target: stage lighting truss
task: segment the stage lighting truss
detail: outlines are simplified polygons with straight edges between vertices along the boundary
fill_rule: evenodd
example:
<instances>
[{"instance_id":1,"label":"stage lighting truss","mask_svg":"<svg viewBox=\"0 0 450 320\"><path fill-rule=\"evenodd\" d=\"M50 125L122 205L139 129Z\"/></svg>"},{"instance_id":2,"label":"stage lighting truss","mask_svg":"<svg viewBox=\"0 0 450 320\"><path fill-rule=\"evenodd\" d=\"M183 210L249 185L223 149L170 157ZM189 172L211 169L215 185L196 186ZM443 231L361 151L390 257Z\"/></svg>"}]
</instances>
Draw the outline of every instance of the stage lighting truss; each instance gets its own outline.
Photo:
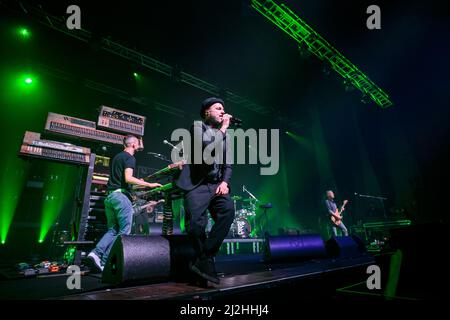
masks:
<instances>
[{"instance_id":1,"label":"stage lighting truss","mask_svg":"<svg viewBox=\"0 0 450 320\"><path fill-rule=\"evenodd\" d=\"M325 62L348 82L376 103L379 107L386 108L392 106L393 103L387 94L346 58L332 46L299 17L286 6L284 4L278 5L273 0L251 0L252 7L285 32L302 46L321 60Z\"/></svg>"},{"instance_id":2,"label":"stage lighting truss","mask_svg":"<svg viewBox=\"0 0 450 320\"><path fill-rule=\"evenodd\" d=\"M136 50L127 47L106 37L101 38L86 29L74 30L69 30L66 25L66 21L62 18L54 16L44 11L42 7L33 6L21 2L21 9L27 16L31 17L36 21L52 29L60 32L96 47L131 61L141 66L163 74L168 77L173 79L175 74L178 82L182 82L213 95L224 97L228 101L242 107L259 114L269 116L275 113L276 108L269 107L260 105L251 101L250 100L230 91L226 90L219 86L208 82L193 75L180 70L180 69L169 65ZM283 125L290 128L295 129L303 127L303 123L292 119L288 117L281 117Z\"/></svg>"}]
</instances>

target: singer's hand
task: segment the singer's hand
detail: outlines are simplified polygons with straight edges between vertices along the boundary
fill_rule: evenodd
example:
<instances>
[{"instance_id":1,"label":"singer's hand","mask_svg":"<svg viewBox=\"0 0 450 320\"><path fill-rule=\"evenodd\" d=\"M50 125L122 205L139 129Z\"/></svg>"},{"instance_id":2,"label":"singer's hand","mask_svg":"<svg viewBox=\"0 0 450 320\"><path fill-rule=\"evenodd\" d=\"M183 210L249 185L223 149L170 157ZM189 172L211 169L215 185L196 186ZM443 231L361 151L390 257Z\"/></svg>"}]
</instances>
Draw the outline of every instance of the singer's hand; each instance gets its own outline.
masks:
<instances>
[{"instance_id":1,"label":"singer's hand","mask_svg":"<svg viewBox=\"0 0 450 320\"><path fill-rule=\"evenodd\" d=\"M220 183L216 190L216 195L225 195L229 193L229 190L227 182L224 181Z\"/></svg>"},{"instance_id":2,"label":"singer's hand","mask_svg":"<svg viewBox=\"0 0 450 320\"><path fill-rule=\"evenodd\" d=\"M162 185L158 183L147 183L147 186L150 188L162 187Z\"/></svg>"},{"instance_id":3,"label":"singer's hand","mask_svg":"<svg viewBox=\"0 0 450 320\"><path fill-rule=\"evenodd\" d=\"M223 132L225 132L228 128L230 124L230 119L233 117L229 114L224 114L222 117L223 120L221 126L220 130Z\"/></svg>"}]
</instances>

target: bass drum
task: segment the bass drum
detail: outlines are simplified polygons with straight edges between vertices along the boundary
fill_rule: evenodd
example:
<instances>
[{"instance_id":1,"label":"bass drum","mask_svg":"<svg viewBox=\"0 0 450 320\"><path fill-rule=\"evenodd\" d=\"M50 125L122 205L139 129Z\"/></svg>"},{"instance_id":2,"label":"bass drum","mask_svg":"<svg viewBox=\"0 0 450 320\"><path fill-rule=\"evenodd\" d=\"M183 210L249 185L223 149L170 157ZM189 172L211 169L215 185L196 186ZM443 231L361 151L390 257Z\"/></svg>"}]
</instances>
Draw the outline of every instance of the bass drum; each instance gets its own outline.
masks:
<instances>
[{"instance_id":1,"label":"bass drum","mask_svg":"<svg viewBox=\"0 0 450 320\"><path fill-rule=\"evenodd\" d=\"M237 218L244 218L251 217L256 215L254 210L249 210L251 209L242 208L244 209L237 210L235 216Z\"/></svg>"},{"instance_id":2,"label":"bass drum","mask_svg":"<svg viewBox=\"0 0 450 320\"><path fill-rule=\"evenodd\" d=\"M251 226L247 219L243 218L238 218L233 221L233 222L230 228L230 230L229 234L231 238L249 238L252 230L251 231Z\"/></svg>"}]
</instances>

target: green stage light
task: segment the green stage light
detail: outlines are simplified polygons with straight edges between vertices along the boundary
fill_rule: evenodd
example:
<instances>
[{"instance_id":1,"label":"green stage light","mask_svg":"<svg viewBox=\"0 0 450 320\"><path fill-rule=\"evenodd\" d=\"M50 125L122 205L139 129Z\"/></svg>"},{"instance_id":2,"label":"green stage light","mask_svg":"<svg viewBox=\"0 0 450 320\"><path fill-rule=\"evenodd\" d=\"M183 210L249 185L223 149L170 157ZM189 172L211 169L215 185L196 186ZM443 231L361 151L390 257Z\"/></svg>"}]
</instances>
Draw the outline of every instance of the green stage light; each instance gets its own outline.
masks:
<instances>
[{"instance_id":1,"label":"green stage light","mask_svg":"<svg viewBox=\"0 0 450 320\"><path fill-rule=\"evenodd\" d=\"M38 243L39 241L39 243L43 243L44 240L43 239L39 239Z\"/></svg>"},{"instance_id":2,"label":"green stage light","mask_svg":"<svg viewBox=\"0 0 450 320\"><path fill-rule=\"evenodd\" d=\"M23 38L29 38L31 34L29 30L25 28L19 28L18 30L18 34Z\"/></svg>"},{"instance_id":3,"label":"green stage light","mask_svg":"<svg viewBox=\"0 0 450 320\"><path fill-rule=\"evenodd\" d=\"M36 75L31 73L22 73L22 75L21 73L17 79L18 81L18 85L17 89L22 88L22 89L26 87L28 91L30 88L28 87L34 87L35 85L36 79Z\"/></svg>"},{"instance_id":4,"label":"green stage light","mask_svg":"<svg viewBox=\"0 0 450 320\"><path fill-rule=\"evenodd\" d=\"M42 203L42 211L41 222L38 239L45 240L57 220L60 215L64 213L63 211L66 204L72 200L70 192L72 186L76 184L76 178L78 175L76 168L68 166L64 164L56 163L50 163L46 169L47 178L44 185Z\"/></svg>"},{"instance_id":5,"label":"green stage light","mask_svg":"<svg viewBox=\"0 0 450 320\"><path fill-rule=\"evenodd\" d=\"M0 173L0 240L3 244L6 242L14 216L18 202L19 202L26 176L27 168L23 163L16 160L16 156L12 152L11 148L22 139L14 139L9 141L11 144L6 143L4 146L8 152L5 153L5 163L4 167L6 170Z\"/></svg>"}]
</instances>

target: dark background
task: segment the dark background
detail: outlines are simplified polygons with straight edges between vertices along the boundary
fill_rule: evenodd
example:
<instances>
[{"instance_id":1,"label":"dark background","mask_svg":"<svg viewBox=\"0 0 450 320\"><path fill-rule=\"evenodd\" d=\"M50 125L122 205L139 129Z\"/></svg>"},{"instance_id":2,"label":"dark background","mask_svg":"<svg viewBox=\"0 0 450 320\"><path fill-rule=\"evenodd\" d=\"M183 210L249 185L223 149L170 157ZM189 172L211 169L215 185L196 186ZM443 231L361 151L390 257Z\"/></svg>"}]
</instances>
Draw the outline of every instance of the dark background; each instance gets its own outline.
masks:
<instances>
[{"instance_id":1,"label":"dark background","mask_svg":"<svg viewBox=\"0 0 450 320\"><path fill-rule=\"evenodd\" d=\"M247 98L301 123L301 127L293 128L277 120L275 114L264 116L230 103L226 103L226 111L244 120L245 128L280 128L280 172L275 176L259 176L259 166L242 165L233 167L232 195L242 195L243 184L263 202L271 202L275 207L269 211L271 233L276 233L281 226L323 232L318 221L323 215L322 199L325 190L334 189L339 201L349 199L347 225L385 219L408 218L415 223L447 220L447 213L440 207L449 181L448 152L449 127L448 78L450 49L449 38L450 27L448 5L442 1L283 1L297 14L390 95L395 105L388 109L382 109L373 103L362 103L360 91L346 92L338 74L323 72L323 64L314 56L302 57L294 41L250 6L248 1L223 1L143 2L129 1L118 4L113 2L63 1L53 4L40 1L44 10L54 15L67 17L66 9L71 3L80 5L82 28L93 32L96 37L106 37ZM166 163L144 153L149 151L170 155L170 149L162 143L177 128L187 128L198 115L200 102L210 94L98 49L95 41L84 43L35 22L19 11L1 10L0 75L3 149L0 194L5 197L21 196L8 237L14 238L15 225L26 220L39 225L41 212L38 193L25 189L29 180L48 181L49 171L46 164L21 160L16 156L25 130L42 132L49 111L96 121L100 104L146 115L145 152L137 155L138 164L155 169L162 168ZM146 97L151 103L145 106L84 86L85 78L125 91L132 97ZM10 83L19 72L30 72L36 75L35 92L22 92ZM381 7L381 30L368 30L366 9L371 3ZM27 41L20 39L14 31L18 25L25 25L33 33ZM368 201L355 197L355 193L387 197L383 208L379 201ZM179 109L175 114L154 109L154 101ZM64 175L73 182L74 193L79 169L72 167ZM43 69L64 72L66 77L54 76L58 72L43 73ZM71 214L67 204L59 216L66 217ZM285 134L286 129L298 136L297 141ZM134 80L132 72L141 74L141 81ZM111 147L104 155L112 155L118 150ZM33 241L21 235L22 243ZM67 196L66 202L73 201L73 196Z\"/></svg>"}]
</instances>

